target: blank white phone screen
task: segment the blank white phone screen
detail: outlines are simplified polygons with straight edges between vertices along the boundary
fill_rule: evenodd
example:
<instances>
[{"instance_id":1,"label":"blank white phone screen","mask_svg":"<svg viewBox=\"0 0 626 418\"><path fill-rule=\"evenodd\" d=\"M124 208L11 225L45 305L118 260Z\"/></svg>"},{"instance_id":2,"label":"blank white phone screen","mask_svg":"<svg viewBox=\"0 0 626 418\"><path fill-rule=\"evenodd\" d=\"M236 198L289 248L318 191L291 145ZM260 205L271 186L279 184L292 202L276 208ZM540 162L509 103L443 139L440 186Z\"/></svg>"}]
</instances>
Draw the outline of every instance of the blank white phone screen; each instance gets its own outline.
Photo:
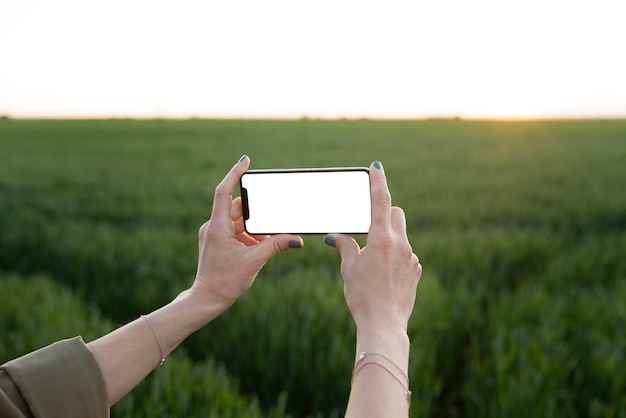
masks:
<instances>
[{"instance_id":1,"label":"blank white phone screen","mask_svg":"<svg viewBox=\"0 0 626 418\"><path fill-rule=\"evenodd\" d=\"M247 200L247 211L249 216L244 221L246 231L252 234L269 234L288 233L307 234L348 233L359 234L368 232L371 220L370 186L368 169L362 169L311 171L285 171L277 172L259 170L245 173L241 179L242 198Z\"/></svg>"}]
</instances>

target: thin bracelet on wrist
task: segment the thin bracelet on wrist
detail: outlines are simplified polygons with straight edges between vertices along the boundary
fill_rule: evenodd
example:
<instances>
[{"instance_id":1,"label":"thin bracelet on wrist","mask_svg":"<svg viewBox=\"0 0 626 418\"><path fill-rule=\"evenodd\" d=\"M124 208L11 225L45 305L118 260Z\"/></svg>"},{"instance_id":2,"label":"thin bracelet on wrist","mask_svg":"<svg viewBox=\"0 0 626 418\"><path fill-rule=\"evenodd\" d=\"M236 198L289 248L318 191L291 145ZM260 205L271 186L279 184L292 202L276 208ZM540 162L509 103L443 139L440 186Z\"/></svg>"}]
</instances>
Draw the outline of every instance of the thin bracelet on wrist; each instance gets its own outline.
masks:
<instances>
[{"instance_id":1,"label":"thin bracelet on wrist","mask_svg":"<svg viewBox=\"0 0 626 418\"><path fill-rule=\"evenodd\" d=\"M365 351L360 353L355 363L355 369L359 363L363 361L366 357L373 356L378 356L383 358L389 362L399 371L406 381L408 386L409 379L408 376L398 364L392 359L386 355L380 352L374 351Z\"/></svg>"},{"instance_id":2,"label":"thin bracelet on wrist","mask_svg":"<svg viewBox=\"0 0 626 418\"><path fill-rule=\"evenodd\" d=\"M165 356L164 356L160 340L148 316L142 315L140 315L140 317L145 319L151 329L154 336L156 340L160 353L160 357L161 359L159 365L163 365L165 361Z\"/></svg>"},{"instance_id":3,"label":"thin bracelet on wrist","mask_svg":"<svg viewBox=\"0 0 626 418\"><path fill-rule=\"evenodd\" d=\"M373 351L368 351L366 352L361 352L356 361L351 380L351 385L352 385L359 371L364 367L369 364L375 365L382 368L400 384L404 390L404 397L407 401L410 408L411 397L412 393L409 388L409 379L407 375L398 364L389 357L382 353ZM399 371L404 381L397 376L393 371L382 363L371 357L379 357L392 364L397 371Z\"/></svg>"}]
</instances>

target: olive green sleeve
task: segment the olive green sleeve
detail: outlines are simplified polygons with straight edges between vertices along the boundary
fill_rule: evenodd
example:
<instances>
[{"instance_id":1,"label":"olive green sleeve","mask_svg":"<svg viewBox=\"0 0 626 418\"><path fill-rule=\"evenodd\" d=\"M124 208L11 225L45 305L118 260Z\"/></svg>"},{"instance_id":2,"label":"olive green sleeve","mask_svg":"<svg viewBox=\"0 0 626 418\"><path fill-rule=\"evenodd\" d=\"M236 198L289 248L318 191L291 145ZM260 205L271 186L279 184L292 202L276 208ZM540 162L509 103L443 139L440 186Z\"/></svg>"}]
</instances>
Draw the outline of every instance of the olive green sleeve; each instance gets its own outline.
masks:
<instances>
[{"instance_id":1,"label":"olive green sleeve","mask_svg":"<svg viewBox=\"0 0 626 418\"><path fill-rule=\"evenodd\" d=\"M101 371L93 355L80 337L58 342L2 365L0 369L9 376L14 386L11 390L3 390L0 400L5 405L7 399L12 400L16 408L26 405L34 417L39 418L63 417L105 418L109 416L108 401L105 384ZM11 388L11 384L4 386Z\"/></svg>"}]
</instances>

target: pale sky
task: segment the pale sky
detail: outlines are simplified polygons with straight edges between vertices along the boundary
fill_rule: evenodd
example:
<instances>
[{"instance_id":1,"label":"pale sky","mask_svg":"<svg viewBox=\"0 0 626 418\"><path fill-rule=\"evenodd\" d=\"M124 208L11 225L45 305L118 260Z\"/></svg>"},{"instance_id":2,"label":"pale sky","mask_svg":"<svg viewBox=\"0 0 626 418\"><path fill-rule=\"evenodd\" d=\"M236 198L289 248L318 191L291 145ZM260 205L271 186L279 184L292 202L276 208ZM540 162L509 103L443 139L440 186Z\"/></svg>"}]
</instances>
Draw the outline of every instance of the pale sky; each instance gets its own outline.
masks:
<instances>
[{"instance_id":1,"label":"pale sky","mask_svg":"<svg viewBox=\"0 0 626 418\"><path fill-rule=\"evenodd\" d=\"M326 1L268 1L41 0L0 0L0 113L15 117L109 117L116 116L157 117L297 117L305 115L312 117L626 117L626 0L534 0Z\"/></svg>"}]
</instances>

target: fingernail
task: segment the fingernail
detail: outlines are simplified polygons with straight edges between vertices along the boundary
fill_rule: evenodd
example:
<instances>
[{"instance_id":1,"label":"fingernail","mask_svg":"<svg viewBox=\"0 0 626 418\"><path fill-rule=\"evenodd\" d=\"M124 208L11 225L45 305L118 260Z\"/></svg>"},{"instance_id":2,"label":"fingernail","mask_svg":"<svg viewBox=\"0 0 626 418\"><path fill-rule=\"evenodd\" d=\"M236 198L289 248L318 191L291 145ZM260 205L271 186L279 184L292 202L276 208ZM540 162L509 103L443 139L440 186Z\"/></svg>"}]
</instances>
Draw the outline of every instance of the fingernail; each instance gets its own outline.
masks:
<instances>
[{"instance_id":1,"label":"fingernail","mask_svg":"<svg viewBox=\"0 0 626 418\"><path fill-rule=\"evenodd\" d=\"M245 154L239 159L238 163L240 163L245 160L245 158L248 156Z\"/></svg>"},{"instance_id":2,"label":"fingernail","mask_svg":"<svg viewBox=\"0 0 626 418\"><path fill-rule=\"evenodd\" d=\"M374 163L374 167L379 170L382 170L382 163L379 161L375 161Z\"/></svg>"},{"instance_id":3,"label":"fingernail","mask_svg":"<svg viewBox=\"0 0 626 418\"><path fill-rule=\"evenodd\" d=\"M336 239L331 236L326 236L324 239L324 243L332 247L336 247Z\"/></svg>"},{"instance_id":4,"label":"fingernail","mask_svg":"<svg viewBox=\"0 0 626 418\"><path fill-rule=\"evenodd\" d=\"M300 241L296 240L293 240L288 243L289 248L302 248L302 243Z\"/></svg>"}]
</instances>

